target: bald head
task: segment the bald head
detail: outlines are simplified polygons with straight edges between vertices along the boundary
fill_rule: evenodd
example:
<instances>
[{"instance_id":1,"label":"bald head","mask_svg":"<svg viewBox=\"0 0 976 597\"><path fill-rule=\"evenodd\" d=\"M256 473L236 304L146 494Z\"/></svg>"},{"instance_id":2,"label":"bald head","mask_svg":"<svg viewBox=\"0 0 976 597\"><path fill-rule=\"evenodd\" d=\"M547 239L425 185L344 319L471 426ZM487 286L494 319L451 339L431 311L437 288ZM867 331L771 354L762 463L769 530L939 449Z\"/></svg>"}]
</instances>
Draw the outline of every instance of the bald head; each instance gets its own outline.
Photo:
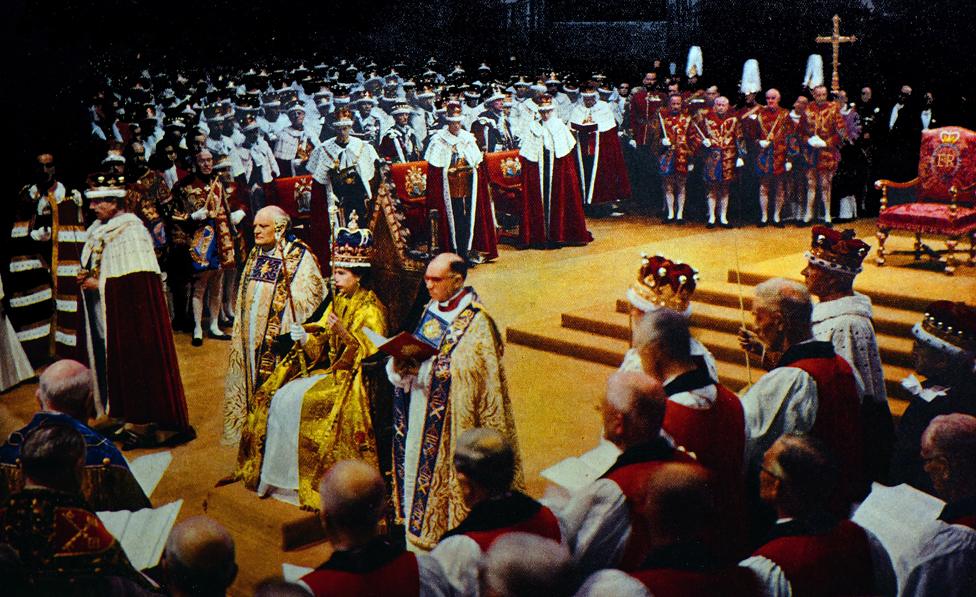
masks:
<instances>
[{"instance_id":1,"label":"bald head","mask_svg":"<svg viewBox=\"0 0 976 597\"><path fill-rule=\"evenodd\" d=\"M382 478L374 466L358 460L345 460L337 463L329 469L323 477L319 488L323 526L333 543L348 541L358 542L368 540L375 535L377 524L383 515L386 498L386 491Z\"/></svg>"},{"instance_id":2,"label":"bald head","mask_svg":"<svg viewBox=\"0 0 976 597\"><path fill-rule=\"evenodd\" d=\"M571 557L567 549L558 543L534 534L522 533L507 533L496 540L484 555L481 566L482 594L499 597L534 597L539 595L558 596L573 594L570 586L573 574Z\"/></svg>"},{"instance_id":3,"label":"bald head","mask_svg":"<svg viewBox=\"0 0 976 597\"><path fill-rule=\"evenodd\" d=\"M280 207L275 205L269 205L258 210L255 215L253 223L255 240L255 244L264 247L268 247L274 244L277 238L281 236L290 226L291 222L289 215Z\"/></svg>"},{"instance_id":4,"label":"bald head","mask_svg":"<svg viewBox=\"0 0 976 597\"><path fill-rule=\"evenodd\" d=\"M428 265L425 274L425 283L431 298L436 301L442 302L447 300L463 288L467 273L467 262L457 254L451 253L442 253L433 258Z\"/></svg>"},{"instance_id":5,"label":"bald head","mask_svg":"<svg viewBox=\"0 0 976 597\"><path fill-rule=\"evenodd\" d=\"M645 314L638 323L634 335L635 348L640 356L646 372L654 374L660 379L664 378L662 372L674 363L687 364L691 362L691 338L687 318L682 314L669 308L659 308Z\"/></svg>"},{"instance_id":6,"label":"bald head","mask_svg":"<svg viewBox=\"0 0 976 597\"><path fill-rule=\"evenodd\" d=\"M164 564L168 581L175 594L208 596L213 595L223 595L236 577L235 548L233 539L226 529L215 520L205 516L197 516L186 519L173 527L167 542L164 553Z\"/></svg>"},{"instance_id":7,"label":"bald head","mask_svg":"<svg viewBox=\"0 0 976 597\"><path fill-rule=\"evenodd\" d=\"M92 393L92 375L90 370L79 362L68 359L56 361L41 374L36 395L42 410L60 412L66 414L79 421L86 422L90 413Z\"/></svg>"},{"instance_id":8,"label":"bald head","mask_svg":"<svg viewBox=\"0 0 976 597\"><path fill-rule=\"evenodd\" d=\"M261 220L273 222L278 219L282 219L290 221L290 217L284 209L277 205L268 205L258 210L255 214L255 221Z\"/></svg>"},{"instance_id":9,"label":"bald head","mask_svg":"<svg viewBox=\"0 0 976 597\"><path fill-rule=\"evenodd\" d=\"M709 475L703 467L690 463L665 463L653 471L646 480L646 496L643 513L659 546L682 543L702 539L706 529L710 527L714 513L713 495L709 488Z\"/></svg>"},{"instance_id":10,"label":"bald head","mask_svg":"<svg viewBox=\"0 0 976 597\"><path fill-rule=\"evenodd\" d=\"M663 420L667 397L662 385L659 381L643 372L617 371L609 378L603 407L604 429L607 438L622 449L645 442L658 436Z\"/></svg>"}]
</instances>

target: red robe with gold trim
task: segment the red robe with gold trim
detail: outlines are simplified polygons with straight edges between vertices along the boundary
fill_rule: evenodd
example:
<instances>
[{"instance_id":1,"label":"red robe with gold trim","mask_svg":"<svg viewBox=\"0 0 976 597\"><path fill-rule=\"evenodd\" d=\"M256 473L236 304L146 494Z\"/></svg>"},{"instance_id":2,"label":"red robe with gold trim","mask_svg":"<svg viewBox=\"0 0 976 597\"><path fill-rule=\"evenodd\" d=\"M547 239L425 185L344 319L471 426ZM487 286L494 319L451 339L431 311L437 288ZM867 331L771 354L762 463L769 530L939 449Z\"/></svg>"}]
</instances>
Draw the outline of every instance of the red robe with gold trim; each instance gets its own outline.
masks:
<instances>
[{"instance_id":1,"label":"red robe with gold trim","mask_svg":"<svg viewBox=\"0 0 976 597\"><path fill-rule=\"evenodd\" d=\"M813 102L808 105L805 113L807 132L810 136L816 135L826 142L826 148L811 148L810 156L811 166L822 172L833 171L837 169L840 159L840 149L843 139L846 134L846 124L837 104L833 102L825 102L821 104Z\"/></svg>"},{"instance_id":2,"label":"red robe with gold trim","mask_svg":"<svg viewBox=\"0 0 976 597\"><path fill-rule=\"evenodd\" d=\"M781 175L787 173L785 168L788 130L791 122L786 109L778 107L773 108L765 106L760 108L743 120L743 125L752 151L756 157L756 167L758 176ZM760 147L760 140L770 141L770 145L765 148ZM747 126L747 121L752 121Z\"/></svg>"}]
</instances>

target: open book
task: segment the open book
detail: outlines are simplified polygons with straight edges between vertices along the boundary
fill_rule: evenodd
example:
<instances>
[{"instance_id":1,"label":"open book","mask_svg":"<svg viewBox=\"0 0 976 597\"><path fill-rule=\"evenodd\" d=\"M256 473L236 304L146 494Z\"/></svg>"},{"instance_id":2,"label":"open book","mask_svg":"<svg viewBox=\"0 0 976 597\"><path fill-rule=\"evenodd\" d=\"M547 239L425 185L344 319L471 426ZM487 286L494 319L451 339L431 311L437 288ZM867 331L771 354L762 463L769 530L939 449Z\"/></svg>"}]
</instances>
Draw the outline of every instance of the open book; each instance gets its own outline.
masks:
<instances>
[{"instance_id":1,"label":"open book","mask_svg":"<svg viewBox=\"0 0 976 597\"><path fill-rule=\"evenodd\" d=\"M170 451L166 451L145 455L135 459L128 463L130 470L147 497L150 497L157 486L172 460L172 455Z\"/></svg>"},{"instance_id":2,"label":"open book","mask_svg":"<svg viewBox=\"0 0 976 597\"><path fill-rule=\"evenodd\" d=\"M391 338L386 338L367 327L362 327L363 334L380 350L398 359L412 359L420 363L437 354L439 350L410 333L404 331Z\"/></svg>"},{"instance_id":3,"label":"open book","mask_svg":"<svg viewBox=\"0 0 976 597\"><path fill-rule=\"evenodd\" d=\"M155 566L159 563L166 542L183 504L181 499L154 509L149 508L136 511L97 512L97 515L110 533L118 540L134 568L144 570Z\"/></svg>"},{"instance_id":4,"label":"open book","mask_svg":"<svg viewBox=\"0 0 976 597\"><path fill-rule=\"evenodd\" d=\"M914 563L916 551L919 545L937 532L942 523L938 519L945 505L943 501L906 484L890 487L873 482L871 492L857 509L852 517L854 522L873 533L879 539L889 555L900 586L909 567Z\"/></svg>"},{"instance_id":5,"label":"open book","mask_svg":"<svg viewBox=\"0 0 976 597\"><path fill-rule=\"evenodd\" d=\"M597 447L577 457L569 457L542 471L541 476L573 493L594 481L604 474L616 460L621 452L617 446L604 439Z\"/></svg>"}]
</instances>

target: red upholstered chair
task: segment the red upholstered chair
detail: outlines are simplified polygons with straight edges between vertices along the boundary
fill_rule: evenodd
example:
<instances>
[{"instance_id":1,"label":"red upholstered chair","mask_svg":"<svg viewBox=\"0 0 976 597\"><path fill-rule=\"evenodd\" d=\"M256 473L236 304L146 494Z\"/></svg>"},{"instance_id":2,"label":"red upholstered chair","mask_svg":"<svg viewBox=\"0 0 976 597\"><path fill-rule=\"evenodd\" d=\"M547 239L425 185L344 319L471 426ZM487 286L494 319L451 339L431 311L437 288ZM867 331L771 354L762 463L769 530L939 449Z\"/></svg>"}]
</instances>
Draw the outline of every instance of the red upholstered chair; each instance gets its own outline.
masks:
<instances>
[{"instance_id":1,"label":"red upholstered chair","mask_svg":"<svg viewBox=\"0 0 976 597\"><path fill-rule=\"evenodd\" d=\"M427 239L429 235L428 210L426 204L426 196L428 164L425 160L406 163L396 163L391 165L391 177L395 190L396 196L403 206L406 219L406 225L414 239Z\"/></svg>"},{"instance_id":2,"label":"red upholstered chair","mask_svg":"<svg viewBox=\"0 0 976 597\"><path fill-rule=\"evenodd\" d=\"M969 256L966 264L976 267L976 132L959 127L945 127L922 132L918 177L905 183L882 180L876 181L875 186L882 191L881 210L877 223L879 244L876 261L880 267L886 263L885 242L891 231L904 230L915 234L914 255L916 260L920 259L923 252L931 256L940 256L945 265L945 273L952 276L958 262L955 256L957 244L961 238L969 238ZM888 188L902 189L915 188L918 196L915 202L888 206ZM945 237L946 250L941 251L934 250L922 242L922 235Z\"/></svg>"},{"instance_id":3,"label":"red upholstered chair","mask_svg":"<svg viewBox=\"0 0 976 597\"><path fill-rule=\"evenodd\" d=\"M518 232L517 228L523 211L522 178L522 173L518 150L486 153L484 163L488 179L488 185L489 195L494 207L498 222L502 227L501 236L515 236Z\"/></svg>"},{"instance_id":4,"label":"red upholstered chair","mask_svg":"<svg viewBox=\"0 0 976 597\"><path fill-rule=\"evenodd\" d=\"M312 183L311 174L302 176L278 178L269 183L263 185L266 205L276 205L282 208L291 217L294 231L299 238L308 242L308 223L310 218Z\"/></svg>"}]
</instances>

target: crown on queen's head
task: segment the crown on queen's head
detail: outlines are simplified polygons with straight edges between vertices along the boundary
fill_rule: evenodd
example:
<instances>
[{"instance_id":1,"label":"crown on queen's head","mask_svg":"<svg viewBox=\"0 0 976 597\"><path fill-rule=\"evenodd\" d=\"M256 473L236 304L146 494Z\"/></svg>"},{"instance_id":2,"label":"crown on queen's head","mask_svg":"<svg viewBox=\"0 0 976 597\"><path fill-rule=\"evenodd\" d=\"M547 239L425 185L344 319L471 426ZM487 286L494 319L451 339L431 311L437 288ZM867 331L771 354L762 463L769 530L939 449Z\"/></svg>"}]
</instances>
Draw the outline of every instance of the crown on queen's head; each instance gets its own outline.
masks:
<instances>
[{"instance_id":1,"label":"crown on queen's head","mask_svg":"<svg viewBox=\"0 0 976 597\"><path fill-rule=\"evenodd\" d=\"M812 229L811 248L805 255L809 262L825 270L852 276L862 272L862 262L870 250L870 246L856 237L854 230L850 229L839 231L823 226L816 226Z\"/></svg>"},{"instance_id":2,"label":"crown on queen's head","mask_svg":"<svg viewBox=\"0 0 976 597\"><path fill-rule=\"evenodd\" d=\"M350 268L358 268L369 267L375 252L373 237L369 229L359 229L358 224L358 216L354 211L347 227L340 227L337 231L333 254L335 267Z\"/></svg>"},{"instance_id":3,"label":"crown on queen's head","mask_svg":"<svg viewBox=\"0 0 976 597\"><path fill-rule=\"evenodd\" d=\"M637 273L637 278L628 291L628 298L635 307L645 312L664 307L683 313L687 312L690 306L691 297L697 285L698 273L694 268L687 264L673 261L661 255L649 256L642 253L640 266Z\"/></svg>"}]
</instances>

